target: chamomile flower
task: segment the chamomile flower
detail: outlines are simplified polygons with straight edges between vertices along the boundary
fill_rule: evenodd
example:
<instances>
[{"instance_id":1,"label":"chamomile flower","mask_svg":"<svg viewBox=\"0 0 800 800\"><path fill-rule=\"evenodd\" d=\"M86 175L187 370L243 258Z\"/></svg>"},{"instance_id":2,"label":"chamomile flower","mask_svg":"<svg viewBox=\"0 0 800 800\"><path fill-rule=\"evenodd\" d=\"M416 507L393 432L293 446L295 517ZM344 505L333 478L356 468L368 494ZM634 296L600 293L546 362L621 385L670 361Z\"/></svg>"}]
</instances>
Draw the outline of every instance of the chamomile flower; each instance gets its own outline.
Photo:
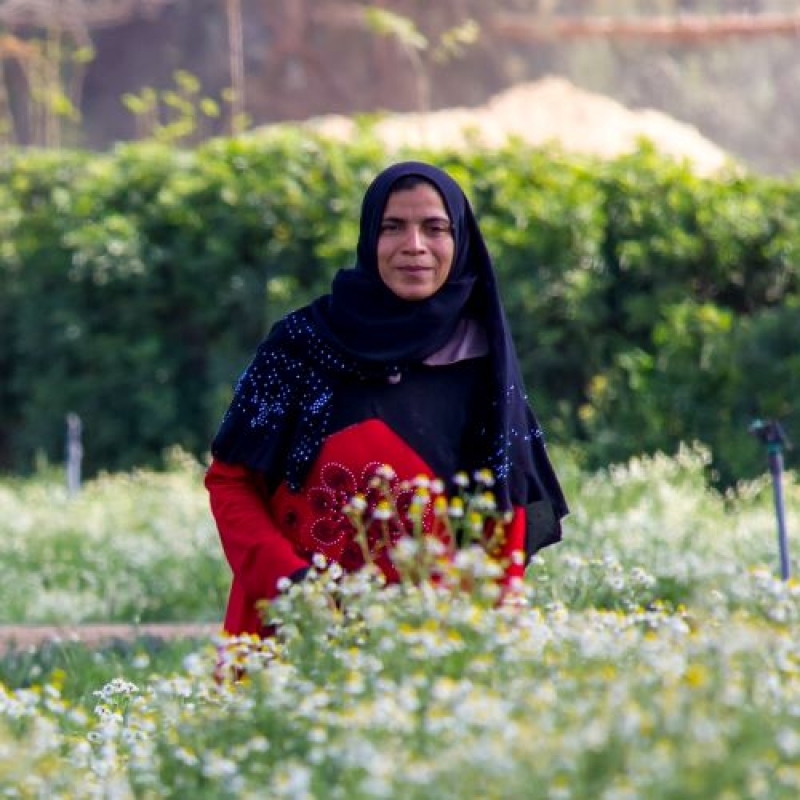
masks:
<instances>
[{"instance_id":1,"label":"chamomile flower","mask_svg":"<svg viewBox=\"0 0 800 800\"><path fill-rule=\"evenodd\" d=\"M487 469L482 469L477 471L473 474L473 478L478 485L489 487L494 486L495 480L491 470Z\"/></svg>"},{"instance_id":2,"label":"chamomile flower","mask_svg":"<svg viewBox=\"0 0 800 800\"><path fill-rule=\"evenodd\" d=\"M315 553L312 557L312 564L319 570L323 570L328 566L328 561L324 554L320 553Z\"/></svg>"},{"instance_id":3,"label":"chamomile flower","mask_svg":"<svg viewBox=\"0 0 800 800\"><path fill-rule=\"evenodd\" d=\"M460 488L467 488L469 485L469 477L466 472L461 471L457 472L452 481L454 485Z\"/></svg>"},{"instance_id":4,"label":"chamomile flower","mask_svg":"<svg viewBox=\"0 0 800 800\"><path fill-rule=\"evenodd\" d=\"M392 507L388 500L382 499L378 503L372 515L374 520L383 521L391 519L394 514Z\"/></svg>"},{"instance_id":5,"label":"chamomile flower","mask_svg":"<svg viewBox=\"0 0 800 800\"><path fill-rule=\"evenodd\" d=\"M449 516L456 519L464 517L464 503L462 499L458 497L451 499L449 505Z\"/></svg>"}]
</instances>

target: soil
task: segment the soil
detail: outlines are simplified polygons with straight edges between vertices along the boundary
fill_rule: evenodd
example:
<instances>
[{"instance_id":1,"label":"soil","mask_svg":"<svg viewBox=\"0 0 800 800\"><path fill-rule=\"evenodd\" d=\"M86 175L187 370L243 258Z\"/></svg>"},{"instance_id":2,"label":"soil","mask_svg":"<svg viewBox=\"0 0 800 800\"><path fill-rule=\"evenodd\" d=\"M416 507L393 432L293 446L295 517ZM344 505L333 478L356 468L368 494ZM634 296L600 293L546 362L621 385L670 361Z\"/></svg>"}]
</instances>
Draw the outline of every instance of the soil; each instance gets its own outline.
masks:
<instances>
[{"instance_id":1,"label":"soil","mask_svg":"<svg viewBox=\"0 0 800 800\"><path fill-rule=\"evenodd\" d=\"M391 151L401 147L444 148L461 148L478 144L490 147L501 146L512 136L536 146L558 142L565 151L612 158L635 149L639 138L650 139L661 153L678 160L688 160L697 171L703 174L712 173L733 162L731 156L704 136L694 127L653 109L633 110L608 97L586 91L559 77L548 77L535 82L520 84L494 96L483 106L471 108L453 108L423 113L393 113L380 117L373 130ZM309 120L303 125L344 141L355 133L357 122L346 116L328 115Z\"/></svg>"},{"instance_id":2,"label":"soil","mask_svg":"<svg viewBox=\"0 0 800 800\"><path fill-rule=\"evenodd\" d=\"M50 625L0 625L0 655L11 650L34 649L48 643L69 643L78 642L91 646L96 646L122 640L129 641L138 638L155 638L164 639L187 638L210 638L220 632L222 626L209 623L184 623L178 624L156 623L139 625L127 624L96 624L60 626Z\"/></svg>"}]
</instances>

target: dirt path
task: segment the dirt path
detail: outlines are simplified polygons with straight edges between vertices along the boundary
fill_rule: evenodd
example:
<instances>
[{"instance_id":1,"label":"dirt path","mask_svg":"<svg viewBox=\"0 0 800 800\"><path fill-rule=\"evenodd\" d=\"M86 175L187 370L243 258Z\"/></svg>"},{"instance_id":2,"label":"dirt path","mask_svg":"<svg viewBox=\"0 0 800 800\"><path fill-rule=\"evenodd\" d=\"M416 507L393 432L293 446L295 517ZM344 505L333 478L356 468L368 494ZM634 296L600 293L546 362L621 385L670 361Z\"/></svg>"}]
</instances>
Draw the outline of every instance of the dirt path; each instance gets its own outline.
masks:
<instances>
[{"instance_id":1,"label":"dirt path","mask_svg":"<svg viewBox=\"0 0 800 800\"><path fill-rule=\"evenodd\" d=\"M153 623L140 625L124 624L105 624L69 625L58 626L54 625L0 625L0 655L13 648L20 649L35 648L49 642L80 642L92 646L119 640L129 641L136 638L149 637L166 639L211 637L219 632L221 626L211 623Z\"/></svg>"}]
</instances>

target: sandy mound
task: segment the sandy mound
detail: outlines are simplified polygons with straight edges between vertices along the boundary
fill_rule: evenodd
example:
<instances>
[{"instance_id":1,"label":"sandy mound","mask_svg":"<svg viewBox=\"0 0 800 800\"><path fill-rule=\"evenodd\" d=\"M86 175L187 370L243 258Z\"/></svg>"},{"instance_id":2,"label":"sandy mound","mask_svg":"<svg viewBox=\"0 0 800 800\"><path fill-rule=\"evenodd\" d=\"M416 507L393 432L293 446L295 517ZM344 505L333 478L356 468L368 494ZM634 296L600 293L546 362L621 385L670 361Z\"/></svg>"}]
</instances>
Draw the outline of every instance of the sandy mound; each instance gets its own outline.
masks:
<instances>
[{"instance_id":1,"label":"sandy mound","mask_svg":"<svg viewBox=\"0 0 800 800\"><path fill-rule=\"evenodd\" d=\"M661 153L679 159L688 159L698 171L709 174L731 161L729 155L701 135L697 129L654 110L634 111L607 97L583 90L560 78L549 77L536 82L517 85L493 97L483 106L472 108L455 108L425 113L393 113L381 118L373 129L391 150L401 147L463 147L476 142L491 147L501 145L513 136L536 146L557 142L567 151L612 158L635 149L638 139L644 137L652 141ZM356 124L346 116L330 115L309 120L306 125L329 136L346 139L354 133Z\"/></svg>"}]
</instances>

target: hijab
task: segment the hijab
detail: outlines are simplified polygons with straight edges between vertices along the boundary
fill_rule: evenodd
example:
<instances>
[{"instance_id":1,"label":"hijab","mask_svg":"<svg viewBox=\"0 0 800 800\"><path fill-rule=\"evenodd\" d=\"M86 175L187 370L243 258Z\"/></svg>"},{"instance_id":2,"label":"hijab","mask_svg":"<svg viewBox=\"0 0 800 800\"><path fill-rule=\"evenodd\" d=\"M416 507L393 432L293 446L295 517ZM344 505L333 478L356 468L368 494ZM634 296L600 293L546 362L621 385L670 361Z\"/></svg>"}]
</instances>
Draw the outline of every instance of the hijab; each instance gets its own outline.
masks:
<instances>
[{"instance_id":1,"label":"hijab","mask_svg":"<svg viewBox=\"0 0 800 800\"><path fill-rule=\"evenodd\" d=\"M477 250L483 242L466 198L452 177L430 165L417 162L407 162L393 165L377 176L366 192L362 203L360 229L355 268L338 271L329 293L311 305L315 323L324 336L349 355L370 362L400 361L409 362L422 360L448 343L468 307L473 294L482 257ZM455 249L453 261L446 283L433 295L423 300L407 301L397 296L385 284L379 275L377 253L384 211L396 181L413 176L427 181L439 193L452 224Z\"/></svg>"},{"instance_id":2,"label":"hijab","mask_svg":"<svg viewBox=\"0 0 800 800\"><path fill-rule=\"evenodd\" d=\"M556 521L567 513L567 506L547 454L541 429L524 391L518 360L501 300L491 260L470 204L459 185L443 170L423 162L409 161L392 165L375 178L363 197L355 266L337 272L329 293L286 317L275 326L238 382L233 400L212 446L212 453L220 460L243 464L266 473L276 486L285 476L291 490L299 490L328 433L331 403L340 380L383 380L410 368L446 345L464 318L476 319L486 333L494 377L486 427L468 434L476 440L468 444L494 476L496 500L502 510L539 501L548 504ZM378 271L377 248L385 206L396 182L411 175L430 183L440 194L453 226L454 248L453 262L446 283L429 298L411 301L401 299L384 284Z\"/></svg>"}]
</instances>

